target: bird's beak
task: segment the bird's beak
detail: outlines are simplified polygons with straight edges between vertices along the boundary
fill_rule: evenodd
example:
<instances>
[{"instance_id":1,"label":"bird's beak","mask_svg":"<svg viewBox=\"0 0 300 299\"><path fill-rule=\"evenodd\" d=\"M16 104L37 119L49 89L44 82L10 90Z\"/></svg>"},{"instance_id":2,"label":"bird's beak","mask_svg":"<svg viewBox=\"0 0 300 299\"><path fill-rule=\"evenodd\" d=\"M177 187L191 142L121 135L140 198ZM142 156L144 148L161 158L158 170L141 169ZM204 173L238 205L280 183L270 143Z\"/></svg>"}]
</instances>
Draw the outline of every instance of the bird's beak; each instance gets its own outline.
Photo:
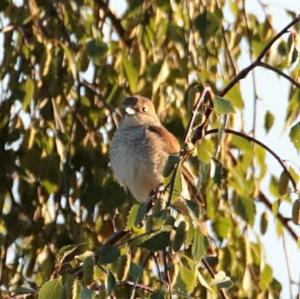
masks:
<instances>
[{"instance_id":1,"label":"bird's beak","mask_svg":"<svg viewBox=\"0 0 300 299\"><path fill-rule=\"evenodd\" d=\"M126 108L125 106L125 112L126 114L131 116L136 114L136 110L131 106L127 106Z\"/></svg>"}]
</instances>

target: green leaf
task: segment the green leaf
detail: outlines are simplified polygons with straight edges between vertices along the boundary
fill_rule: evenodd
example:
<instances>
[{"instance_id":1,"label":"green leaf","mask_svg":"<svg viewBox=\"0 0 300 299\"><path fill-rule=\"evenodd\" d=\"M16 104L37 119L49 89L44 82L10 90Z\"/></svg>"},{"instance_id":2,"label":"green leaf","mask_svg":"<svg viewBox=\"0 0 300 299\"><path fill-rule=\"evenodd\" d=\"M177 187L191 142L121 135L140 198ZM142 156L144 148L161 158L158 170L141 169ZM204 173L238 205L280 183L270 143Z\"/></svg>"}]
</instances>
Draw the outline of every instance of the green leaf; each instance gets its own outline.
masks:
<instances>
[{"instance_id":1,"label":"green leaf","mask_svg":"<svg viewBox=\"0 0 300 299\"><path fill-rule=\"evenodd\" d=\"M169 246L170 238L170 232L166 231L159 233L150 238L139 245L139 246L147 249L151 251L157 251L166 249L167 246Z\"/></svg>"},{"instance_id":2,"label":"green leaf","mask_svg":"<svg viewBox=\"0 0 300 299\"><path fill-rule=\"evenodd\" d=\"M108 245L101 247L98 253L99 257L98 262L100 264L108 264L114 262L120 255L120 251L117 247Z\"/></svg>"},{"instance_id":3,"label":"green leaf","mask_svg":"<svg viewBox=\"0 0 300 299\"><path fill-rule=\"evenodd\" d=\"M82 287L81 282L77 279L75 279L72 286L72 299L82 299L81 293L82 291Z\"/></svg>"},{"instance_id":4,"label":"green leaf","mask_svg":"<svg viewBox=\"0 0 300 299\"><path fill-rule=\"evenodd\" d=\"M24 85L24 92L25 94L22 103L24 111L25 110L27 109L31 102L33 98L35 90L35 85L33 80L31 79L27 79Z\"/></svg>"},{"instance_id":5,"label":"green leaf","mask_svg":"<svg viewBox=\"0 0 300 299\"><path fill-rule=\"evenodd\" d=\"M106 289L108 294L111 295L112 292L115 288L116 284L116 280L112 272L109 269L107 276L106 285Z\"/></svg>"},{"instance_id":6,"label":"green leaf","mask_svg":"<svg viewBox=\"0 0 300 299\"><path fill-rule=\"evenodd\" d=\"M267 111L265 115L264 123L264 127L267 133L268 133L273 126L274 122L275 119L273 114L269 111Z\"/></svg>"},{"instance_id":7,"label":"green leaf","mask_svg":"<svg viewBox=\"0 0 300 299\"><path fill-rule=\"evenodd\" d=\"M225 179L226 171L221 162L220 162L216 159L212 159L213 165L215 166L214 169L213 180L216 185L220 188L221 186L222 180L224 180Z\"/></svg>"},{"instance_id":8,"label":"green leaf","mask_svg":"<svg viewBox=\"0 0 300 299\"><path fill-rule=\"evenodd\" d=\"M300 225L300 199L298 199L293 203L292 210L292 219L293 221L296 225Z\"/></svg>"},{"instance_id":9,"label":"green leaf","mask_svg":"<svg viewBox=\"0 0 300 299\"><path fill-rule=\"evenodd\" d=\"M195 26L196 28L200 33L201 37L206 44L207 40L215 35L221 26L219 17L216 14L209 11L205 11L199 15L194 21Z\"/></svg>"},{"instance_id":10,"label":"green leaf","mask_svg":"<svg viewBox=\"0 0 300 299\"><path fill-rule=\"evenodd\" d=\"M129 82L129 86L132 93L134 93L137 91L138 75L138 70L136 66L133 61L133 60L125 58L123 60L123 64L128 82Z\"/></svg>"},{"instance_id":11,"label":"green leaf","mask_svg":"<svg viewBox=\"0 0 300 299\"><path fill-rule=\"evenodd\" d=\"M289 136L291 141L298 152L300 151L300 122L299 122L291 128Z\"/></svg>"},{"instance_id":12,"label":"green leaf","mask_svg":"<svg viewBox=\"0 0 300 299\"><path fill-rule=\"evenodd\" d=\"M279 194L281 195L285 195L287 193L289 181L289 178L285 170L283 171L282 172L280 176L279 183Z\"/></svg>"},{"instance_id":13,"label":"green leaf","mask_svg":"<svg viewBox=\"0 0 300 299\"><path fill-rule=\"evenodd\" d=\"M128 215L127 218L127 224L126 229L129 230L133 229L135 227L136 223L137 216L141 205L139 204L134 204L130 210Z\"/></svg>"},{"instance_id":14,"label":"green leaf","mask_svg":"<svg viewBox=\"0 0 300 299\"><path fill-rule=\"evenodd\" d=\"M13 290L13 293L20 295L22 294L26 295L33 294L37 292L35 289L28 287L21 286L17 288L18 289Z\"/></svg>"},{"instance_id":15,"label":"green leaf","mask_svg":"<svg viewBox=\"0 0 300 299\"><path fill-rule=\"evenodd\" d=\"M272 281L272 277L273 273L272 268L268 265L266 265L263 270L260 276L259 285L259 287L263 290L269 289L268 288L269 286Z\"/></svg>"},{"instance_id":16,"label":"green leaf","mask_svg":"<svg viewBox=\"0 0 300 299\"><path fill-rule=\"evenodd\" d=\"M226 276L226 275L222 270L215 275L215 281L216 285L219 289L224 288L229 288L233 286L233 282L231 281L230 277Z\"/></svg>"},{"instance_id":17,"label":"green leaf","mask_svg":"<svg viewBox=\"0 0 300 299\"><path fill-rule=\"evenodd\" d=\"M94 62L94 63L98 64L100 59L103 57L104 57L108 50L108 48L107 44L102 41L98 39L88 39L85 45L87 54Z\"/></svg>"},{"instance_id":18,"label":"green leaf","mask_svg":"<svg viewBox=\"0 0 300 299\"><path fill-rule=\"evenodd\" d=\"M260 221L260 231L263 236L266 233L268 225L268 215L265 211L264 213L262 213Z\"/></svg>"},{"instance_id":19,"label":"green leaf","mask_svg":"<svg viewBox=\"0 0 300 299\"><path fill-rule=\"evenodd\" d=\"M243 109L244 107L244 103L241 92L239 83L238 85L237 83L226 95L226 98L232 103L235 108L239 109Z\"/></svg>"},{"instance_id":20,"label":"green leaf","mask_svg":"<svg viewBox=\"0 0 300 299\"><path fill-rule=\"evenodd\" d=\"M195 230L195 233L192 245L192 254L193 260L198 261L200 261L205 254L206 254L208 246L208 242L206 238L198 231L200 230Z\"/></svg>"},{"instance_id":21,"label":"green leaf","mask_svg":"<svg viewBox=\"0 0 300 299\"><path fill-rule=\"evenodd\" d=\"M66 58L68 62L68 66L71 72L74 79L75 81L77 78L77 66L75 60L74 55L68 47L64 45L63 47Z\"/></svg>"},{"instance_id":22,"label":"green leaf","mask_svg":"<svg viewBox=\"0 0 300 299\"><path fill-rule=\"evenodd\" d=\"M94 268L95 260L93 256L88 256L84 261L82 266L83 276L82 281L84 285L89 285L93 280Z\"/></svg>"},{"instance_id":23,"label":"green leaf","mask_svg":"<svg viewBox=\"0 0 300 299\"><path fill-rule=\"evenodd\" d=\"M256 209L254 201L252 198L244 197L238 197L235 202L235 207L236 211L246 222L252 226L254 225L255 217L256 213Z\"/></svg>"},{"instance_id":24,"label":"green leaf","mask_svg":"<svg viewBox=\"0 0 300 299\"><path fill-rule=\"evenodd\" d=\"M199 206L197 202L193 200L185 200L185 202L187 206L187 207L192 214L193 214L192 217L198 218L200 214L200 211Z\"/></svg>"},{"instance_id":25,"label":"green leaf","mask_svg":"<svg viewBox=\"0 0 300 299\"><path fill-rule=\"evenodd\" d=\"M133 262L130 264L130 268L129 273L133 280L133 281L137 281L142 277L143 273L143 268L142 266L137 264Z\"/></svg>"},{"instance_id":26,"label":"green leaf","mask_svg":"<svg viewBox=\"0 0 300 299\"><path fill-rule=\"evenodd\" d=\"M225 238L228 236L229 232L230 231L232 227L232 223L230 218L222 216L217 218L214 224L214 227L216 232L220 238Z\"/></svg>"},{"instance_id":27,"label":"green leaf","mask_svg":"<svg viewBox=\"0 0 300 299\"><path fill-rule=\"evenodd\" d=\"M183 265L180 265L179 268L179 275L176 282L176 286L184 292L191 293L195 287L197 282L197 271L193 271Z\"/></svg>"},{"instance_id":28,"label":"green leaf","mask_svg":"<svg viewBox=\"0 0 300 299\"><path fill-rule=\"evenodd\" d=\"M186 227L186 225L184 221L181 221L176 229L175 234L174 241L173 239L172 246L174 251L179 251L184 242L186 233L185 231Z\"/></svg>"},{"instance_id":29,"label":"green leaf","mask_svg":"<svg viewBox=\"0 0 300 299\"><path fill-rule=\"evenodd\" d=\"M220 97L216 97L214 101L214 110L218 113L225 114L233 112L235 112L234 108L232 104L229 100Z\"/></svg>"},{"instance_id":30,"label":"green leaf","mask_svg":"<svg viewBox=\"0 0 300 299\"><path fill-rule=\"evenodd\" d=\"M39 293L38 299L63 299L64 297L64 289L62 283L62 277L59 277L59 278L48 281L42 285L42 286Z\"/></svg>"},{"instance_id":31,"label":"green leaf","mask_svg":"<svg viewBox=\"0 0 300 299\"><path fill-rule=\"evenodd\" d=\"M165 292L164 292L161 290L157 291L156 291L153 293L152 294L150 297L150 299L163 299L167 298L164 296L166 295Z\"/></svg>"},{"instance_id":32,"label":"green leaf","mask_svg":"<svg viewBox=\"0 0 300 299\"><path fill-rule=\"evenodd\" d=\"M140 205L138 210L137 213L135 221L135 226L139 226L147 213L149 205L149 204L150 203L146 202Z\"/></svg>"},{"instance_id":33,"label":"green leaf","mask_svg":"<svg viewBox=\"0 0 300 299\"><path fill-rule=\"evenodd\" d=\"M130 210L127 219L127 224L126 229L129 230L134 228L140 225L148 210L148 202L146 202L141 205L139 204L134 204Z\"/></svg>"},{"instance_id":34,"label":"green leaf","mask_svg":"<svg viewBox=\"0 0 300 299\"><path fill-rule=\"evenodd\" d=\"M166 163L164 167L163 174L164 177L166 177L170 175L173 170L174 170L176 166L180 161L180 157L178 155L170 154L168 158Z\"/></svg>"}]
</instances>

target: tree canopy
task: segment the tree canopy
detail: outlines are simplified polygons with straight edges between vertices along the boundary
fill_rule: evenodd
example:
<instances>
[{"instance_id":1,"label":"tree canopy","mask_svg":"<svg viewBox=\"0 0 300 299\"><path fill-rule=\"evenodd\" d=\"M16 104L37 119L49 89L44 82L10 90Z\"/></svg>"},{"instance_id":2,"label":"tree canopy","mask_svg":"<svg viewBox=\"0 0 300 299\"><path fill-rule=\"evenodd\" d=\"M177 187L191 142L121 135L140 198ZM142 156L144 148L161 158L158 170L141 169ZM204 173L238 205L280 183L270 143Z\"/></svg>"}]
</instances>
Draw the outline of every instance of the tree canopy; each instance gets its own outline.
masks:
<instances>
[{"instance_id":1,"label":"tree canopy","mask_svg":"<svg viewBox=\"0 0 300 299\"><path fill-rule=\"evenodd\" d=\"M0 296L6 298L22 295L39 299L70 298L152 298L279 298L283 284L274 277L272 266L267 263L261 236L268 233L271 217L276 223L278 236L290 235L293 242L299 242L300 205L299 192L299 166L287 162L263 141L256 138L256 106L258 99L254 74L253 79L254 98L248 98L241 90L240 81L260 66L291 82L283 134L289 135L292 146L300 151L300 122L299 43L300 17L286 9L291 23L282 24L282 31L276 31L266 5L260 4L265 17L261 20L247 10L245 0L192 1L188 0L116 1L114 7L124 6L122 14L107 1L77 0L64 1L54 0L0 0L0 79L0 204L0 237L1 243ZM165 190L169 196L166 205L157 199L141 206L114 179L109 166L108 152L111 138L119 121L121 102L130 94L141 94L152 99L162 122L182 143L182 155L169 158L166 167ZM205 207L199 206L192 196L182 192L185 187L180 171L180 161L188 160L198 182L197 188L206 203ZM244 130L246 101L253 103L253 128L248 132ZM269 109L265 115L264 130L270 135L276 118ZM281 172L273 174L267 161L269 155L281 166ZM241 70L239 60L246 55L251 57L251 63ZM281 205L289 206L290 215L282 214ZM258 213L257 204L263 205L264 213ZM279 256L283 268L285 264L285 256ZM289 277L290 287L297 283ZM280 97L273 101L287 101Z\"/></svg>"}]
</instances>

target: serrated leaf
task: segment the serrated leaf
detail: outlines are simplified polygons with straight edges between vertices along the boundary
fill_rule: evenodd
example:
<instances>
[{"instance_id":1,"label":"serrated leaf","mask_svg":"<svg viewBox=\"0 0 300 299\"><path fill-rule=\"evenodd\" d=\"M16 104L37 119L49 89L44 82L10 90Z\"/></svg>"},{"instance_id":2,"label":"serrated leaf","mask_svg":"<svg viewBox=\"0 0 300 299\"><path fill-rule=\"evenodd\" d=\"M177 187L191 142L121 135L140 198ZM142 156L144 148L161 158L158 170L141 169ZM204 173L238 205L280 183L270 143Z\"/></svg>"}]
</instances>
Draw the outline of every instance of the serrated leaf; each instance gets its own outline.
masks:
<instances>
[{"instance_id":1,"label":"serrated leaf","mask_svg":"<svg viewBox=\"0 0 300 299\"><path fill-rule=\"evenodd\" d=\"M59 278L48 281L42 285L42 286L39 293L38 299L63 299L64 297L64 289L62 283L62 277L59 277Z\"/></svg>"},{"instance_id":2,"label":"serrated leaf","mask_svg":"<svg viewBox=\"0 0 300 299\"><path fill-rule=\"evenodd\" d=\"M281 176L280 174L279 185L279 194L282 195L286 194L288 189L289 179L288 175L287 175L286 171L282 171Z\"/></svg>"},{"instance_id":3,"label":"serrated leaf","mask_svg":"<svg viewBox=\"0 0 300 299\"><path fill-rule=\"evenodd\" d=\"M147 249L151 251L158 251L166 249L169 245L170 239L170 232L166 231L159 233L150 238L139 245L139 246Z\"/></svg>"},{"instance_id":4,"label":"serrated leaf","mask_svg":"<svg viewBox=\"0 0 300 299\"><path fill-rule=\"evenodd\" d=\"M220 97L216 97L214 101L214 110L218 113L224 114L228 113L235 112L234 108L232 104L229 100Z\"/></svg>"},{"instance_id":5,"label":"serrated leaf","mask_svg":"<svg viewBox=\"0 0 300 299\"><path fill-rule=\"evenodd\" d=\"M265 115L264 124L265 131L268 133L273 126L275 118L273 114L269 111L267 111Z\"/></svg>"},{"instance_id":6,"label":"serrated leaf","mask_svg":"<svg viewBox=\"0 0 300 299\"><path fill-rule=\"evenodd\" d=\"M174 170L176 166L180 161L180 157L177 155L169 155L169 156L166 163L164 167L163 174L164 177L166 177L170 175L173 170Z\"/></svg>"},{"instance_id":7,"label":"serrated leaf","mask_svg":"<svg viewBox=\"0 0 300 299\"><path fill-rule=\"evenodd\" d=\"M291 128L289 136L291 141L298 152L300 151L300 122L299 122Z\"/></svg>"},{"instance_id":8,"label":"serrated leaf","mask_svg":"<svg viewBox=\"0 0 300 299\"><path fill-rule=\"evenodd\" d=\"M107 275L106 286L106 290L109 295L110 295L115 288L116 284L116 280L112 272L109 270Z\"/></svg>"},{"instance_id":9,"label":"serrated leaf","mask_svg":"<svg viewBox=\"0 0 300 299\"><path fill-rule=\"evenodd\" d=\"M88 285L93 281L93 277L94 271L95 260L93 256L88 256L84 261L82 266L83 276L82 281L84 285Z\"/></svg>"},{"instance_id":10,"label":"serrated leaf","mask_svg":"<svg viewBox=\"0 0 300 299\"><path fill-rule=\"evenodd\" d=\"M107 245L100 248L100 249L98 253L99 257L98 262L100 264L108 264L114 262L120 255L120 249L114 246Z\"/></svg>"},{"instance_id":11,"label":"serrated leaf","mask_svg":"<svg viewBox=\"0 0 300 299\"><path fill-rule=\"evenodd\" d=\"M147 203L149 202L146 202L140 205L138 210L137 213L134 225L137 226L139 226L147 213L149 204Z\"/></svg>"},{"instance_id":12,"label":"serrated leaf","mask_svg":"<svg viewBox=\"0 0 300 299\"><path fill-rule=\"evenodd\" d=\"M140 208L140 204L134 204L130 210L128 215L127 218L127 224L126 229L129 230L133 229L135 226L136 221L138 213Z\"/></svg>"},{"instance_id":13,"label":"serrated leaf","mask_svg":"<svg viewBox=\"0 0 300 299\"><path fill-rule=\"evenodd\" d=\"M295 224L298 225L300 224L300 199L298 199L293 203L292 210L292 219Z\"/></svg>"}]
</instances>

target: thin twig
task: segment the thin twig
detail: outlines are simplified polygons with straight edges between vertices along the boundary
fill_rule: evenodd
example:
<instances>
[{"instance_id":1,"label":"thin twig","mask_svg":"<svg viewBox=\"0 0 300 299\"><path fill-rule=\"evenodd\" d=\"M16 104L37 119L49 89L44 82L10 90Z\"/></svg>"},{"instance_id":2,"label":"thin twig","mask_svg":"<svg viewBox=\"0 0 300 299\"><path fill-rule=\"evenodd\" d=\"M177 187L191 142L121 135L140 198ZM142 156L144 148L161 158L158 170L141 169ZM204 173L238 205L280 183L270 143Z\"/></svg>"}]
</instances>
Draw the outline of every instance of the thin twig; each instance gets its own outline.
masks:
<instances>
[{"instance_id":1,"label":"thin twig","mask_svg":"<svg viewBox=\"0 0 300 299\"><path fill-rule=\"evenodd\" d=\"M210 87L205 87L202 93L199 93L198 98L192 112L192 115L189 122L188 127L186 131L185 137L185 141L184 142L186 143L190 141L190 136L194 127L195 122L196 118L197 115L201 105L204 101L207 95L209 95L210 99L210 101L213 97L213 93Z\"/></svg>"},{"instance_id":2,"label":"thin twig","mask_svg":"<svg viewBox=\"0 0 300 299\"><path fill-rule=\"evenodd\" d=\"M285 218L279 211L275 216L282 224L286 229L294 240L297 242L299 237L298 238L297 234L290 225L289 223L289 219ZM258 199L272 212L273 210L272 203L262 191L260 191L258 195Z\"/></svg>"},{"instance_id":3,"label":"thin twig","mask_svg":"<svg viewBox=\"0 0 300 299\"><path fill-rule=\"evenodd\" d=\"M296 87L299 89L300 89L300 83L296 81L296 80L292 78L288 75L279 69L276 68L268 64L263 62L259 62L258 66L263 67L276 73L282 77L283 77L289 81Z\"/></svg>"},{"instance_id":4,"label":"thin twig","mask_svg":"<svg viewBox=\"0 0 300 299\"><path fill-rule=\"evenodd\" d=\"M278 33L275 35L265 47L260 54L251 64L240 71L225 87L219 94L220 96L224 96L232 87L242 79L246 77L250 71L252 71L255 67L259 65L259 64L270 49L275 42L284 34L288 32L288 29L300 21L300 15L299 15L293 20Z\"/></svg>"},{"instance_id":5,"label":"thin twig","mask_svg":"<svg viewBox=\"0 0 300 299\"><path fill-rule=\"evenodd\" d=\"M292 282L292 277L290 265L288 253L286 243L285 235L283 234L282 238L283 246L285 257L287 269L289 281L289 285L290 299L293 299Z\"/></svg>"},{"instance_id":6,"label":"thin twig","mask_svg":"<svg viewBox=\"0 0 300 299\"><path fill-rule=\"evenodd\" d=\"M269 152L278 162L286 173L293 186L295 193L297 190L297 184L293 177L286 166L283 160L269 147L260 141L255 138L248 135L244 133L240 132L230 129L224 129L224 131L225 133L235 135L243 138L255 143L259 145ZM220 131L217 129L210 129L212 130L208 130L203 134L207 135L205 136L218 133Z\"/></svg>"},{"instance_id":7,"label":"thin twig","mask_svg":"<svg viewBox=\"0 0 300 299\"><path fill-rule=\"evenodd\" d=\"M204 266L207 270L210 275L213 279L215 278L215 274L213 270L210 266L208 262L206 260L204 256L202 259L202 262ZM228 299L228 297L224 289L219 289L219 292L222 298L224 299Z\"/></svg>"},{"instance_id":8,"label":"thin twig","mask_svg":"<svg viewBox=\"0 0 300 299\"><path fill-rule=\"evenodd\" d=\"M254 103L253 108L253 122L252 133L255 138L256 133L257 113L257 102L258 98L256 81L255 77L255 73L254 70L251 74L253 89L254 96L253 103ZM249 54L250 62L253 63L253 48L251 32L249 26L248 21L245 4L245 0L243 0L242 3L242 9L244 17L246 30L246 33L249 46ZM254 165L253 168L254 170Z\"/></svg>"},{"instance_id":9,"label":"thin twig","mask_svg":"<svg viewBox=\"0 0 300 299\"><path fill-rule=\"evenodd\" d=\"M155 291L154 289L142 284L135 283L131 281L121 281L117 283L117 286L127 286L134 287L138 289L141 289L147 291L151 293L154 293Z\"/></svg>"},{"instance_id":10,"label":"thin twig","mask_svg":"<svg viewBox=\"0 0 300 299\"><path fill-rule=\"evenodd\" d=\"M134 283L132 291L130 297L130 299L134 299L135 297L135 295L138 284L139 279L137 279ZM147 256L142 264L142 268L144 268L146 264L152 255L151 251Z\"/></svg>"},{"instance_id":11,"label":"thin twig","mask_svg":"<svg viewBox=\"0 0 300 299\"><path fill-rule=\"evenodd\" d=\"M165 280L167 283L169 294L169 298L171 299L172 297L172 293L171 282L170 273L168 268L167 255L167 251L165 251L167 250L163 251L163 260L165 275Z\"/></svg>"},{"instance_id":12,"label":"thin twig","mask_svg":"<svg viewBox=\"0 0 300 299\"><path fill-rule=\"evenodd\" d=\"M160 283L161 284L163 284L163 280L162 279L160 270L157 258L154 252L152 252L152 256L154 260L155 265L156 265L158 276Z\"/></svg>"}]
</instances>

